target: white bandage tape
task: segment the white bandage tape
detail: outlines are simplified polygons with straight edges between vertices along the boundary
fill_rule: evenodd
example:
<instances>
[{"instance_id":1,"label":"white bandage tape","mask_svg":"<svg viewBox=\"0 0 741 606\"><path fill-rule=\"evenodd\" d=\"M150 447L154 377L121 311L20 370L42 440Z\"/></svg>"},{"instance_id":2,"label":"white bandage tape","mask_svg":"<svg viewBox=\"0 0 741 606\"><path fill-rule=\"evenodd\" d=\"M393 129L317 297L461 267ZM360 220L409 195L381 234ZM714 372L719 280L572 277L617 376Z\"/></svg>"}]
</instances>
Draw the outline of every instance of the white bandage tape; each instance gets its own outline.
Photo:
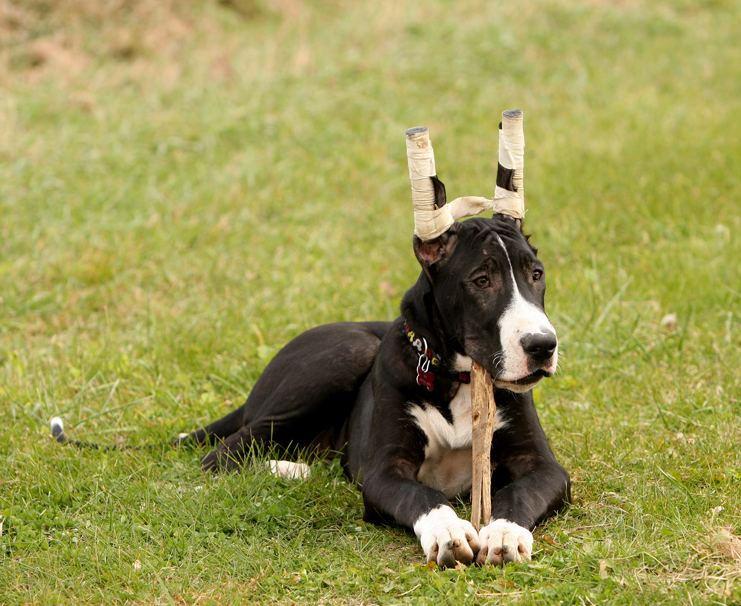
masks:
<instances>
[{"instance_id":1,"label":"white bandage tape","mask_svg":"<svg viewBox=\"0 0 741 606\"><path fill-rule=\"evenodd\" d=\"M500 197L492 199L472 196L458 198L448 203L449 210L452 217L455 220L465 217L475 216L485 211L490 210L494 212L508 215L517 218L521 218L524 216L522 198L516 193L497 187L495 192L501 192Z\"/></svg>"},{"instance_id":2,"label":"white bandage tape","mask_svg":"<svg viewBox=\"0 0 741 606\"><path fill-rule=\"evenodd\" d=\"M406 131L406 144L415 220L415 234L424 241L433 240L449 229L452 224L460 218L477 215L487 210L521 219L525 217L524 187L523 183L525 143L523 125L523 114L521 110L508 110L502 113L502 124L499 130L499 141L498 162L502 167L514 171L512 181L515 191L496 186L493 199L471 196L458 198L438 209L435 205L435 195L434 186L430 177L436 176L434 153L427 127L412 128Z\"/></svg>"},{"instance_id":3,"label":"white bandage tape","mask_svg":"<svg viewBox=\"0 0 741 606\"><path fill-rule=\"evenodd\" d=\"M435 207L435 195L433 183L430 178L436 175L434 153L429 136L429 130L425 127L416 127L406 131L406 141L408 162L415 222L415 234L425 242L436 238L449 229L455 221L447 204L439 209Z\"/></svg>"},{"instance_id":4,"label":"white bandage tape","mask_svg":"<svg viewBox=\"0 0 741 606\"><path fill-rule=\"evenodd\" d=\"M525 143L523 125L523 114L521 110L508 110L502 113L502 123L499 133L499 149L498 162L505 168L514 170L513 184L516 190L515 192L496 186L492 208L494 212L508 215L521 219L525 217L524 185L523 181L524 173L524 153Z\"/></svg>"}]
</instances>

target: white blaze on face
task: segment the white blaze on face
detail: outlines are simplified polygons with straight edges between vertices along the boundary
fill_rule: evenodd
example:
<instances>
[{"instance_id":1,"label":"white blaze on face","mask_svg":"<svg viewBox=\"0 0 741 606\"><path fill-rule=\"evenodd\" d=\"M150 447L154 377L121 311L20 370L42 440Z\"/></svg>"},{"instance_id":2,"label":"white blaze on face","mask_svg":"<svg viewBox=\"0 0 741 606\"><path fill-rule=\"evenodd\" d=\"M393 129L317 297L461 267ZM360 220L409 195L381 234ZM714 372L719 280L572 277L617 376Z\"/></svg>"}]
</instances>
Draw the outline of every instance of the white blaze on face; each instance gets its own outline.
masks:
<instances>
[{"instance_id":1,"label":"white blaze on face","mask_svg":"<svg viewBox=\"0 0 741 606\"><path fill-rule=\"evenodd\" d=\"M497 235L498 240L504 251L508 262L513 286L511 300L498 322L502 349L502 370L495 380L509 382L521 379L538 369L531 366L530 361L521 344L522 337L528 334L550 334L555 336L555 330L543 311L523 297L519 290L510 258L505 245L501 238ZM550 373L555 372L557 364L558 349L557 346L552 356L543 370ZM513 391L526 391L532 388L533 384L518 386L506 386Z\"/></svg>"}]
</instances>

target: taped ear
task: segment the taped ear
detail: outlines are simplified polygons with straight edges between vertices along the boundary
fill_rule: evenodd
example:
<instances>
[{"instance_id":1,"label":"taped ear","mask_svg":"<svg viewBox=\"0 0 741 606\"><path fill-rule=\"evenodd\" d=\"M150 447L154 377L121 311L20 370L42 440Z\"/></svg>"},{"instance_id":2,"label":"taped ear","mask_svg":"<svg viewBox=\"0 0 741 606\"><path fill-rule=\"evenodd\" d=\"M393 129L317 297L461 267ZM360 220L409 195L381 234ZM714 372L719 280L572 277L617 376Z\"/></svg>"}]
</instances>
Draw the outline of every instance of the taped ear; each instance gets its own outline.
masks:
<instances>
[{"instance_id":1,"label":"taped ear","mask_svg":"<svg viewBox=\"0 0 741 606\"><path fill-rule=\"evenodd\" d=\"M515 226L520 233L524 235L522 231L522 219L513 217L512 216L500 213L494 213L492 216L493 219L496 219L513 222Z\"/></svg>"},{"instance_id":2,"label":"taped ear","mask_svg":"<svg viewBox=\"0 0 741 606\"><path fill-rule=\"evenodd\" d=\"M422 241L418 236L414 236L414 252L422 268L428 273L432 270L436 269L448 259L449 259L455 249L457 242L457 230L454 225L446 232L434 239L426 241Z\"/></svg>"},{"instance_id":3,"label":"taped ear","mask_svg":"<svg viewBox=\"0 0 741 606\"><path fill-rule=\"evenodd\" d=\"M430 177L433 184L435 199L435 207L439 209L443 207L447 203L447 199L446 190L444 183L435 175Z\"/></svg>"},{"instance_id":4,"label":"taped ear","mask_svg":"<svg viewBox=\"0 0 741 606\"><path fill-rule=\"evenodd\" d=\"M478 215L486 210L520 219L525 216L523 181L524 155L525 144L523 126L523 114L521 110L507 110L502 113L502 121L499 126L499 142L496 185L493 199L476 196L468 196L457 198L448 204L445 187L437 177L434 154L427 127L412 127L405 132L408 164L415 223L414 233L426 242L430 242L445 232L460 218Z\"/></svg>"}]
</instances>

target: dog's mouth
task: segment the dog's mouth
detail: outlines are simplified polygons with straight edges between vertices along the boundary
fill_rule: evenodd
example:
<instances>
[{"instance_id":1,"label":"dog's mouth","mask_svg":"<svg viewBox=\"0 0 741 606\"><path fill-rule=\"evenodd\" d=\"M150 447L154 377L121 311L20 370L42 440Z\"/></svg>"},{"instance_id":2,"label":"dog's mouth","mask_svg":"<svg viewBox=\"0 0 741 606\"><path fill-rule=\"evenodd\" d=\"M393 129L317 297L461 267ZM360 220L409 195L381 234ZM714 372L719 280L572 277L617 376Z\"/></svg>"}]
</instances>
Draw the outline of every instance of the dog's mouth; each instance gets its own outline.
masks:
<instances>
[{"instance_id":1,"label":"dog's mouth","mask_svg":"<svg viewBox=\"0 0 741 606\"><path fill-rule=\"evenodd\" d=\"M506 381L494 378L495 387L519 393L528 391L544 378L552 377L553 373L541 368L524 377L511 381Z\"/></svg>"}]
</instances>

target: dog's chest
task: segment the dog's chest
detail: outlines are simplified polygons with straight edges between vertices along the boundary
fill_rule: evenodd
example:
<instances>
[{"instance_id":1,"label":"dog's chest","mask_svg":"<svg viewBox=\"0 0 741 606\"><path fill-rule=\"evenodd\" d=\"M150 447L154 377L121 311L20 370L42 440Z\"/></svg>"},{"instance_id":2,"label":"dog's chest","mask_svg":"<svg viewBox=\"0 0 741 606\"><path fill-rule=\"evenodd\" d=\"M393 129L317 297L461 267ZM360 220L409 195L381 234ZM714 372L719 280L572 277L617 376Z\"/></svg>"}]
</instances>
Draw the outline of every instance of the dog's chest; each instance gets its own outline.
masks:
<instances>
[{"instance_id":1,"label":"dog's chest","mask_svg":"<svg viewBox=\"0 0 741 606\"><path fill-rule=\"evenodd\" d=\"M469 384L461 384L450 406L453 423L448 422L436 408L430 405L424 408L416 404L411 406L409 411L427 438L424 461L417 474L417 480L424 485L440 490L449 498L470 491L472 480L472 449L471 390ZM504 424L497 411L495 429L500 429Z\"/></svg>"}]
</instances>

